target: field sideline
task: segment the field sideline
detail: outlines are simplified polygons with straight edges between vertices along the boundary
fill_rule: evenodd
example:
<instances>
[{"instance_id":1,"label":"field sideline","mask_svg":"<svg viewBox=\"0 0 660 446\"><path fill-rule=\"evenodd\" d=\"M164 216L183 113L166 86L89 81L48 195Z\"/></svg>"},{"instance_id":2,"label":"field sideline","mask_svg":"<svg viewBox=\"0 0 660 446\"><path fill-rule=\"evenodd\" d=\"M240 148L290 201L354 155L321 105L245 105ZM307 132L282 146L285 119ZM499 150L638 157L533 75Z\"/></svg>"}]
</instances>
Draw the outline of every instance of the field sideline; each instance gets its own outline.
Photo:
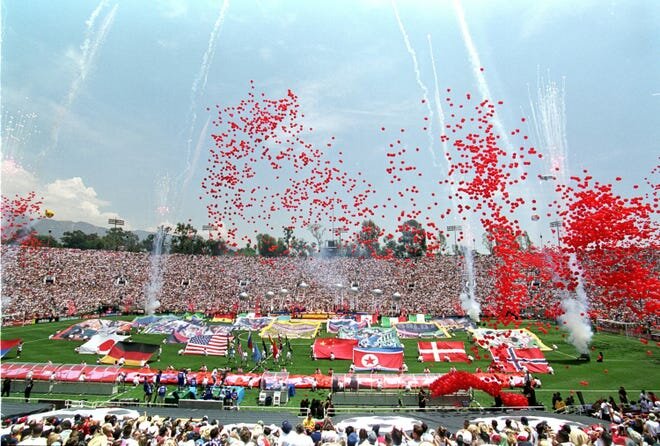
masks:
<instances>
[{"instance_id":1,"label":"field sideline","mask_svg":"<svg viewBox=\"0 0 660 446\"><path fill-rule=\"evenodd\" d=\"M629 398L636 399L642 389L658 393L660 389L660 375L658 371L660 350L655 342L643 343L638 339L606 333L595 333L592 342L592 357L602 351L605 358L603 363L578 361L574 347L566 343L564 333L553 325L543 333L536 329L536 322L522 323L519 328L530 328L547 345L556 345L558 349L544 353L555 371L555 375L536 375L542 382L541 388L537 389L537 399L548 408L553 392L560 392L564 398L572 391L583 391L587 404L603 397L613 396L618 402L617 392L620 386L624 386L628 392ZM1 339L22 338L25 342L21 359L16 359L16 351L12 350L2 362L24 362L77 364L84 361L91 365L97 360L95 355L79 355L73 350L83 342L53 340L49 339L50 335L77 322L71 320L19 327L6 327L2 329ZM310 360L310 347L313 340L292 339L293 363L286 366L290 374L312 374L318 366L324 374L330 368L339 373L348 372L351 361ZM162 361L150 363L151 368L158 369L172 365L177 368L190 368L197 371L204 363L209 369L229 366L227 359L222 357L179 356L178 352L183 344L163 344ZM410 373L421 373L427 365L434 374L448 372L450 365L446 363L418 363L417 358L417 339L403 339L405 359ZM479 349L480 358L471 364L457 363L451 364L460 370L473 371L478 367L485 371L490 361L490 356L485 350ZM329 390L320 390L315 394L305 389L299 389L286 407L297 407L304 395L310 398L325 398ZM137 342L162 343L166 335L133 334L132 339ZM113 398L142 398L142 388L138 385ZM492 406L492 397L476 390L475 397L482 406ZM257 390L248 390L243 404L247 406L257 405ZM454 339L464 341L467 349L471 346L466 333L458 333ZM51 395L58 399L81 399L81 395ZM18 391L22 391L22 384L15 383L13 396L19 396ZM247 333L243 332L239 334L245 348ZM273 370L280 370L269 360L266 364ZM323 330L319 334L320 338L330 336ZM125 316L118 319L131 320L134 316ZM255 365L250 361L246 371ZM33 394L34 399L44 395Z\"/></svg>"}]
</instances>

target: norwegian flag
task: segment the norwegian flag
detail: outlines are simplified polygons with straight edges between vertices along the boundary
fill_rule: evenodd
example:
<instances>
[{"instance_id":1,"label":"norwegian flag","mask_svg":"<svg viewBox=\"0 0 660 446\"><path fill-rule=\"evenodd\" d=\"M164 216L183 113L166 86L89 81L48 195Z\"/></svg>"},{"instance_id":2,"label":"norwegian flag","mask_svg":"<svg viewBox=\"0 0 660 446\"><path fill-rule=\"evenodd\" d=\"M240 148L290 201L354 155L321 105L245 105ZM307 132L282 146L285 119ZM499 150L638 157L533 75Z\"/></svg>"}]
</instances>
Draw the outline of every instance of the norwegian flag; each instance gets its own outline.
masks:
<instances>
[{"instance_id":1,"label":"norwegian flag","mask_svg":"<svg viewBox=\"0 0 660 446\"><path fill-rule=\"evenodd\" d=\"M399 371L403 364L404 357L403 348L381 349L383 348L356 348L353 349L353 363L356 371L362 371L376 370L391 371Z\"/></svg>"},{"instance_id":2,"label":"norwegian flag","mask_svg":"<svg viewBox=\"0 0 660 446\"><path fill-rule=\"evenodd\" d=\"M518 348L501 346L491 348L490 351L494 361L502 366L505 372L520 372L526 370L535 373L550 373L549 365L543 354L539 348Z\"/></svg>"},{"instance_id":3,"label":"norwegian flag","mask_svg":"<svg viewBox=\"0 0 660 446\"><path fill-rule=\"evenodd\" d=\"M225 355L227 350L229 341L227 336L223 334L216 334L214 335L200 335L191 337L188 342L184 350L183 354L209 355L220 356Z\"/></svg>"},{"instance_id":4,"label":"norwegian flag","mask_svg":"<svg viewBox=\"0 0 660 446\"><path fill-rule=\"evenodd\" d=\"M468 354L465 350L463 342L459 341L436 341L434 342L418 342L418 348L419 354L422 358L423 362L469 362Z\"/></svg>"}]
</instances>

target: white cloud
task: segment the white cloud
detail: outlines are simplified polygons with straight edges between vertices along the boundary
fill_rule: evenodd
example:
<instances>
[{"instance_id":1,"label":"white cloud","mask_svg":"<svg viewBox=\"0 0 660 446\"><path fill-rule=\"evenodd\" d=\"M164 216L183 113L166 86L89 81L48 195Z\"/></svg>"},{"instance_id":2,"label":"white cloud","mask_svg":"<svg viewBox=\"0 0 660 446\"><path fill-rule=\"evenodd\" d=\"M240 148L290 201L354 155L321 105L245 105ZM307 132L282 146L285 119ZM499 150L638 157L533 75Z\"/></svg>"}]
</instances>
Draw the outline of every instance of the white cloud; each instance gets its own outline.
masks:
<instances>
[{"instance_id":1,"label":"white cloud","mask_svg":"<svg viewBox=\"0 0 660 446\"><path fill-rule=\"evenodd\" d=\"M43 208L53 210L57 220L82 221L101 226L106 225L108 218L116 218L118 214L102 210L111 204L100 198L93 187L86 186L82 178L78 177L59 179L42 185L36 177L13 160L2 160L2 195L11 197L17 194L22 196L34 190L38 197L43 198Z\"/></svg>"},{"instance_id":2,"label":"white cloud","mask_svg":"<svg viewBox=\"0 0 660 446\"><path fill-rule=\"evenodd\" d=\"M184 0L163 0L157 3L157 7L160 13L165 17L169 19L174 19L179 17L184 16L188 13L188 2Z\"/></svg>"}]
</instances>

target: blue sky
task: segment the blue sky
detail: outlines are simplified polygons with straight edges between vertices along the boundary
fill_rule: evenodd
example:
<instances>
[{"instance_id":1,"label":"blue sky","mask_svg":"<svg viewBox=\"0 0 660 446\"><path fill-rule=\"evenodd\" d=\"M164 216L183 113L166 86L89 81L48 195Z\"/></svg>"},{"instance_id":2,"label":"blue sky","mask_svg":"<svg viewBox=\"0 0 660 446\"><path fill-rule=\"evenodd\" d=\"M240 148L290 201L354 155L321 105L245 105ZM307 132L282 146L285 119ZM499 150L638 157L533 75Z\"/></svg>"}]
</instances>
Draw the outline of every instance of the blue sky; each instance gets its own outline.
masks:
<instances>
[{"instance_id":1,"label":"blue sky","mask_svg":"<svg viewBox=\"0 0 660 446\"><path fill-rule=\"evenodd\" d=\"M202 133L208 115L206 107L234 105L247 95L250 79L264 93L280 98L290 88L298 94L306 125L315 128L310 141L320 145L334 135L336 150L344 151L345 168L355 176L359 170L375 185L380 195L392 193L384 172L388 136L379 129L417 128L429 109L421 103L424 85L433 99L434 81L429 40L430 36L440 89L480 94L459 23L456 4L451 1L280 1L91 1L2 0L2 192L6 195L36 190L59 218L105 225L108 217L122 217L131 229L150 229L160 224L189 220L198 228L208 222L203 200L199 200L212 128ZM660 135L660 61L658 57L660 5L657 1L465 1L460 4L493 99L506 102L498 116L506 130L520 126L520 116L530 117L530 91L533 100L539 77L565 84L566 134L570 171L580 172L585 167L604 183L622 175L618 188L626 196L645 178L658 162ZM443 176L443 166L430 166L428 157L416 160L427 169L425 187ZM407 132L405 145L428 148L428 134ZM542 185L529 183L528 195L543 194ZM547 221L529 231L547 234ZM409 40L410 52L397 20L396 10ZM442 153L436 133L433 149ZM413 52L420 72L416 77ZM297 234L312 240L304 230Z\"/></svg>"}]
</instances>

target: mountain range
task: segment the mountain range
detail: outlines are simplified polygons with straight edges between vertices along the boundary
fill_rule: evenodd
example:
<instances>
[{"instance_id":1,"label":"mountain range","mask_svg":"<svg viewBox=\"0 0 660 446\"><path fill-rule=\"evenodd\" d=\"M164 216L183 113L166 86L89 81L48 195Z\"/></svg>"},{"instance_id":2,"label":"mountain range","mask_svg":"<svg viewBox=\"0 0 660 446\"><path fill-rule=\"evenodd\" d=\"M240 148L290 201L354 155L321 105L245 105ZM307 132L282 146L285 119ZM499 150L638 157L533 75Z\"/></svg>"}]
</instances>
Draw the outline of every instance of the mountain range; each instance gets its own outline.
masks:
<instances>
[{"instance_id":1,"label":"mountain range","mask_svg":"<svg viewBox=\"0 0 660 446\"><path fill-rule=\"evenodd\" d=\"M109 228L101 227L85 222L62 221L50 219L40 219L32 228L40 235L52 235L55 239L60 240L64 233L79 230L86 234L92 234L96 233L99 237L103 237ZM140 238L140 240L144 240L152 232L141 230L130 231Z\"/></svg>"}]
</instances>

